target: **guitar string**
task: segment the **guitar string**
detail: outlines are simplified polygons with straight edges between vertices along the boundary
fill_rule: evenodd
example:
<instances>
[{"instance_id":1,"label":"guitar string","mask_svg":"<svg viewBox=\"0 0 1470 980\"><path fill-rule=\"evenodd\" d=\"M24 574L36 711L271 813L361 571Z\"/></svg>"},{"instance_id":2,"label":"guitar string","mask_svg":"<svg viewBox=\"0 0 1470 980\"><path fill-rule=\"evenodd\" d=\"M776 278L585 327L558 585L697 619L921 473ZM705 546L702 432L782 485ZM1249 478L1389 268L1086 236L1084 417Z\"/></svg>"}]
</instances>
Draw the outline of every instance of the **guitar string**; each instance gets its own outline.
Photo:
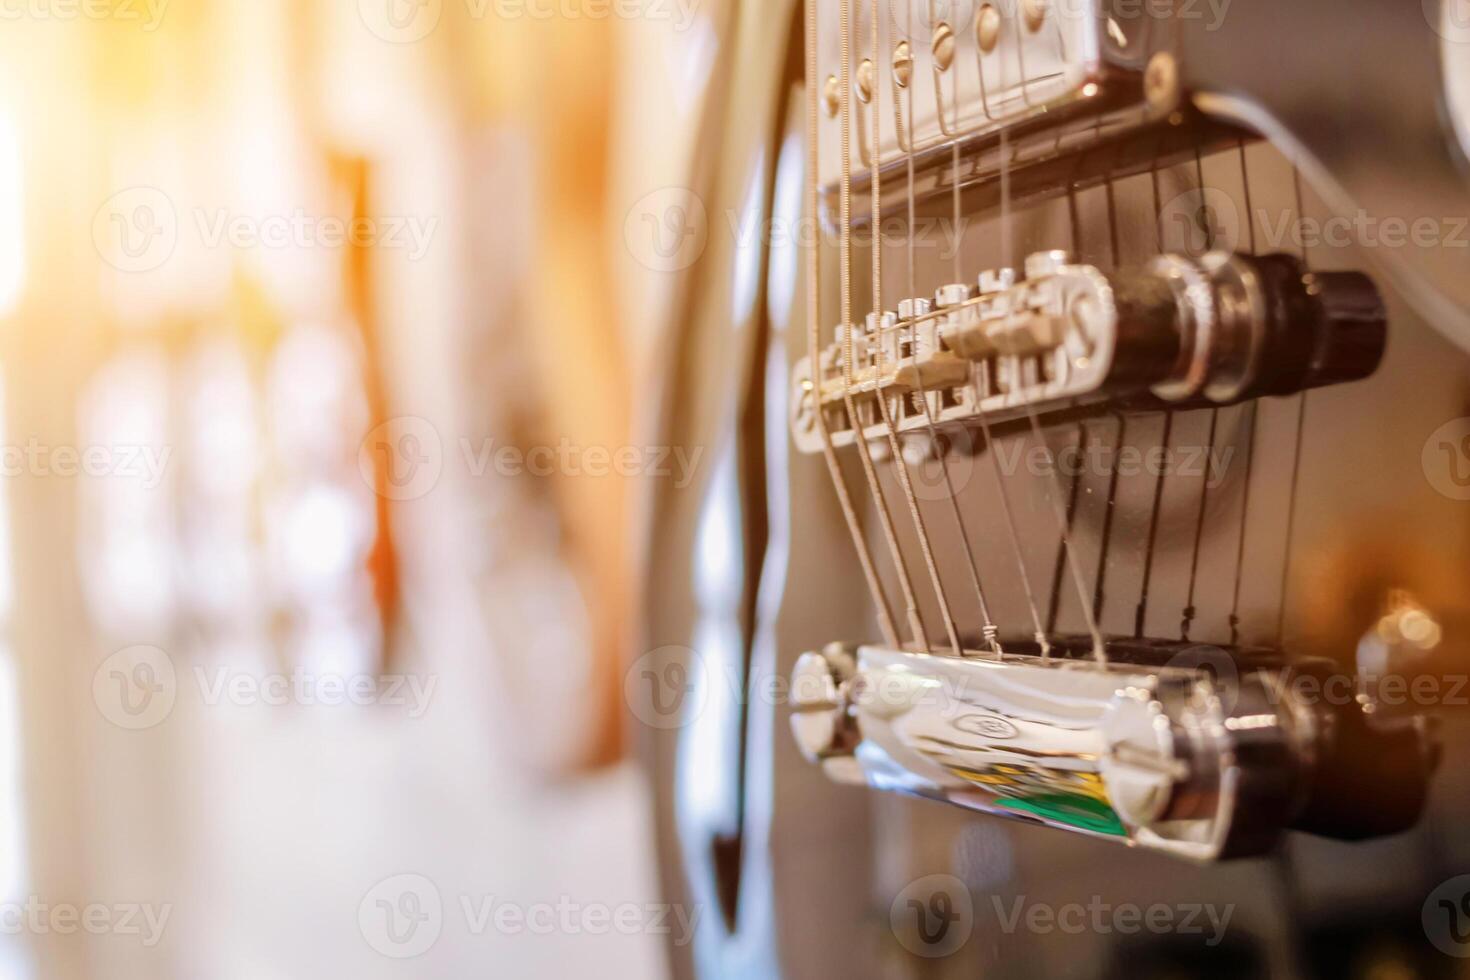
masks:
<instances>
[{"instance_id":1,"label":"guitar string","mask_svg":"<svg viewBox=\"0 0 1470 980\"><path fill-rule=\"evenodd\" d=\"M916 372L920 400L923 406L928 436L935 448L956 532L963 546L967 567L977 600L986 646L997 655L1003 652L982 584L974 551L956 494L945 447L938 432L922 372ZM913 148L915 140L912 79L909 87L909 104L907 112L895 80L894 102L899 134L907 133L905 150L907 178L907 281L909 297L917 297L915 232L916 216L916 174ZM910 321L910 349L917 350L917 314ZM906 33L913 38L913 5L906 4ZM958 254L958 230L957 226L955 248ZM892 4L896 0L890 0L890 16L893 12Z\"/></svg>"},{"instance_id":2,"label":"guitar string","mask_svg":"<svg viewBox=\"0 0 1470 980\"><path fill-rule=\"evenodd\" d=\"M1060 611L1062 586L1065 575L1067 557L1067 543L1065 537L1059 539L1055 558L1053 565L1047 621L1047 632L1056 634ZM1080 468L1072 473L1068 488L1066 511L1066 525L1070 531L1074 524L1082 482ZM1090 435L1085 421L1079 421L1076 426L1076 437L1079 457L1085 457Z\"/></svg>"},{"instance_id":3,"label":"guitar string","mask_svg":"<svg viewBox=\"0 0 1470 980\"><path fill-rule=\"evenodd\" d=\"M889 603L881 582L844 474L834 448L824 407L821 402L820 317L821 282L820 239L808 247L806 256L808 361L811 366L814 413L822 445L822 453L876 611L880 630L886 645L896 648L899 642ZM819 225L818 170L819 139L818 135L819 91L817 80L817 0L806 0L806 55L807 117L806 123L807 159L806 200L808 220Z\"/></svg>"},{"instance_id":4,"label":"guitar string","mask_svg":"<svg viewBox=\"0 0 1470 980\"><path fill-rule=\"evenodd\" d=\"M1067 517L1060 498L1061 483L1056 471L1055 455L1050 450L1033 405L1028 400L1026 407L1031 430L1039 446L1046 455L1054 490L1048 497L1052 504L1063 541L1072 580L1075 587L1088 634L1092 642L1092 655L1095 661L1105 663L1107 659L1106 651L1083 580L1083 575L1074 550L1070 545Z\"/></svg>"},{"instance_id":5,"label":"guitar string","mask_svg":"<svg viewBox=\"0 0 1470 980\"><path fill-rule=\"evenodd\" d=\"M1231 646L1239 646L1239 610L1243 572L1247 517L1249 509L1256 436L1259 419L1259 400L1252 400L1242 408L1241 418L1248 409L1250 416L1246 439L1244 480L1242 490L1231 613L1229 621L1231 632ZM1256 252L1256 241L1245 143L1242 139L1238 145L1240 166L1243 188L1243 200L1246 212L1249 251L1253 256Z\"/></svg>"},{"instance_id":6,"label":"guitar string","mask_svg":"<svg viewBox=\"0 0 1470 980\"><path fill-rule=\"evenodd\" d=\"M1035 407L1030 399L1022 399L1037 447L1046 455L1053 492L1047 495L1054 512L1071 576L1092 645L1091 653L1095 661L1105 663L1107 658L1106 651L1091 605L1075 550L1070 545L1067 516L1061 498L1061 482L1056 470L1056 461L1043 433ZM1009 156L1006 152L1006 135L1003 129L1001 136L1001 195L1000 212L1003 255L1009 256L1011 247L1008 224L1010 206ZM1027 362L1018 362L1016 384L1027 385ZM1037 376L1033 386L1044 386L1045 382L1038 363L1032 361L1029 366L1035 368Z\"/></svg>"},{"instance_id":7,"label":"guitar string","mask_svg":"<svg viewBox=\"0 0 1470 980\"><path fill-rule=\"evenodd\" d=\"M839 92L841 150L839 270L841 297L843 397L853 432L858 457L875 504L875 510L895 566L909 624L915 643L926 652L931 649L918 607L910 576L865 437L865 430L852 393L855 326L852 319L851 129L852 125L851 89L851 32L852 0L841 0Z\"/></svg>"},{"instance_id":8,"label":"guitar string","mask_svg":"<svg viewBox=\"0 0 1470 980\"><path fill-rule=\"evenodd\" d=\"M1119 463L1126 436L1127 416L1119 411L1116 415L1118 423L1114 452L1111 459L1106 500L1093 599L1093 614L1100 622L1102 615L1108 556L1113 529L1119 479ZM1105 178L1105 197L1109 228L1110 262L1115 271L1120 265L1120 248L1114 185L1111 170Z\"/></svg>"},{"instance_id":9,"label":"guitar string","mask_svg":"<svg viewBox=\"0 0 1470 980\"><path fill-rule=\"evenodd\" d=\"M938 570L924 517L911 483L911 477L898 439L888 395L879 388L875 388L874 394L886 432L893 470L907 503L923 559L930 577L953 652L957 656L962 655L963 649L944 585ZM881 365L886 356L883 322L884 310L882 299L882 205L880 156L881 152L881 95L884 87L874 81L868 89L871 111L871 141L870 180L871 214L870 221L873 333L869 343L876 343L876 363ZM874 73L881 62L880 0L871 0L872 31L870 61ZM902 349L895 351L899 365L902 361Z\"/></svg>"},{"instance_id":10,"label":"guitar string","mask_svg":"<svg viewBox=\"0 0 1470 980\"><path fill-rule=\"evenodd\" d=\"M1094 617L1101 621L1108 556L1113 528L1119 478L1119 455L1126 436L1127 415L1116 413L1118 423L1113 456L1108 475L1108 487L1101 532L1092 606ZM1110 262L1114 270L1119 266L1120 254L1114 183L1110 171L1104 178ZM1052 579L1052 604L1049 629L1055 631L1064 555L1063 547L1059 546ZM1068 202L1074 252L1079 252L1082 246L1074 180L1069 183ZM1074 474L1068 512L1068 529L1074 528L1079 474ZM1079 451L1085 459L1088 430L1084 421L1078 425ZM1098 129L1100 133L1101 119L1099 115Z\"/></svg>"},{"instance_id":11,"label":"guitar string","mask_svg":"<svg viewBox=\"0 0 1470 980\"><path fill-rule=\"evenodd\" d=\"M1018 531L989 421L983 411L978 414L983 441L1008 534L1008 538L1034 631L1033 636L1043 657L1049 657L1051 648L1042 621L1026 565ZM1007 132L1002 126L999 136L1001 162L1000 179L1002 203L1008 199ZM1004 206L1000 218L1000 251L1002 264L1009 259L1009 234ZM985 384L985 395L990 395L996 380L992 364L986 364L977 369ZM957 177L953 192L953 220L958 228L961 204ZM959 171L959 143L951 143L953 172L957 175ZM959 259L956 253L956 280L959 275ZM956 80L956 97L958 93L958 84Z\"/></svg>"},{"instance_id":12,"label":"guitar string","mask_svg":"<svg viewBox=\"0 0 1470 980\"><path fill-rule=\"evenodd\" d=\"M1060 611L1062 583L1065 571L1066 557L1066 539L1061 537L1058 542L1056 556L1053 565L1048 611L1047 628L1049 633L1055 634ZM1080 257L1082 248L1076 190L1076 182L1074 178L1068 180L1067 203L1069 227L1073 254ZM1067 526L1070 531L1074 525L1080 488L1082 483L1080 470L1071 473L1067 507ZM1085 456L1088 440L1088 431L1085 420L1078 420L1076 431L1079 456Z\"/></svg>"},{"instance_id":13,"label":"guitar string","mask_svg":"<svg viewBox=\"0 0 1470 980\"><path fill-rule=\"evenodd\" d=\"M1195 598L1200 556L1210 488L1210 474L1213 463L1220 411L1218 406L1211 407L1199 503L1196 519L1186 601L1181 617L1180 634L1182 640L1188 641L1191 628L1196 615ZM1200 198L1200 210L1196 213L1201 220L1205 235L1205 251L1212 251L1215 246L1214 227L1207 208L1206 187L1200 148L1196 137L1194 148L1195 171Z\"/></svg>"},{"instance_id":14,"label":"guitar string","mask_svg":"<svg viewBox=\"0 0 1470 980\"><path fill-rule=\"evenodd\" d=\"M1065 556L1092 647L1091 653L1096 662L1105 663L1107 659L1106 649L1097 622L1097 612L1083 583L1083 576L1076 552L1070 540L1080 475L1074 478L1069 506L1064 507L1061 501L1061 480L1057 471L1055 455L1047 442L1033 403L1028 399L1023 402L1031 429L1038 446L1047 457L1053 492L1047 496L1052 504L1060 535L1060 550ZM1008 173L1009 157L1003 153L1001 163L1001 209L1003 235L1006 229L1005 218L1010 205ZM1039 362L1031 362L1036 374L1036 385L1045 385ZM1019 363L1017 383L1025 384L1027 363ZM1086 431L1085 424L1079 424L1079 443L1085 449ZM1054 591L1051 614L1054 626L1059 596ZM1077 246L1077 231L1073 226L1073 245ZM1009 256L1009 246L1003 246L1003 252ZM1100 588L1100 583L1094 582L1094 590ZM1025 82L1023 68L1023 99Z\"/></svg>"},{"instance_id":15,"label":"guitar string","mask_svg":"<svg viewBox=\"0 0 1470 980\"><path fill-rule=\"evenodd\" d=\"M1290 488L1288 497L1284 555L1282 565L1276 640L1276 646L1279 651L1284 645L1285 625L1293 543L1297 494L1299 483L1308 392L1303 390L1297 398L1297 409ZM1293 161L1292 168L1294 197L1297 214L1297 226L1298 248L1304 270L1311 271L1303 225L1304 219L1300 175L1298 166Z\"/></svg>"},{"instance_id":16,"label":"guitar string","mask_svg":"<svg viewBox=\"0 0 1470 980\"><path fill-rule=\"evenodd\" d=\"M1167 466L1160 466L1156 477L1145 549L1143 574L1139 601L1135 613L1135 636L1141 638L1145 632L1148 604L1148 596L1152 576ZM1156 144L1155 155L1150 167L1155 222L1156 248L1159 253L1163 253L1162 207L1157 163L1158 149ZM1160 442L1164 460L1168 458L1174 415L1172 407L1165 407L1163 411L1163 424Z\"/></svg>"}]
</instances>

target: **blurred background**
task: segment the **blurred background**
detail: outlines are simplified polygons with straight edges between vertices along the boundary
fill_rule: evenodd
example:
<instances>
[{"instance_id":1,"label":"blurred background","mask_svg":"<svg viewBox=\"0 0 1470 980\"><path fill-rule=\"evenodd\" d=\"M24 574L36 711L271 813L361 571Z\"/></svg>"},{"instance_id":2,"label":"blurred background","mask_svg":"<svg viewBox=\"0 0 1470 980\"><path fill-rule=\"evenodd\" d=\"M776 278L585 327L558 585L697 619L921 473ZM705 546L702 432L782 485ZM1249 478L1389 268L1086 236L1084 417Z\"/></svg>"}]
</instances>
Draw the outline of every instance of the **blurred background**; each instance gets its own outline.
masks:
<instances>
[{"instance_id":1,"label":"blurred background","mask_svg":"<svg viewBox=\"0 0 1470 980\"><path fill-rule=\"evenodd\" d=\"M662 975L665 934L650 923L658 895L647 789L629 756L623 695L640 574L635 518L647 479L689 479L699 460L668 458L648 436L679 257L663 246L639 205L687 183L721 15L715 0L4 0L0 5L0 518L0 975L6 978L407 976ZM541 928L547 906L576 927Z\"/></svg>"}]
</instances>

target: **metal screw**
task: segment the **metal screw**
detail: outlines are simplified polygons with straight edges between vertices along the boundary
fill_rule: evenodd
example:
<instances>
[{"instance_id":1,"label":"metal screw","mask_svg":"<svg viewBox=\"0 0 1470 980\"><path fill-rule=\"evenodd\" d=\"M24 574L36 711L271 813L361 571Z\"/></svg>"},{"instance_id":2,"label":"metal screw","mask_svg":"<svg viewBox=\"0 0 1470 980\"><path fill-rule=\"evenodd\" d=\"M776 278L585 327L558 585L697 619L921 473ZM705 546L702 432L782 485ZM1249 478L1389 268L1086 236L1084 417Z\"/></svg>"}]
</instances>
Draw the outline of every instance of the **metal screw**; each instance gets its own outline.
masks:
<instances>
[{"instance_id":1,"label":"metal screw","mask_svg":"<svg viewBox=\"0 0 1470 980\"><path fill-rule=\"evenodd\" d=\"M1071 258L1066 250L1048 250L1030 254L1026 258L1024 264L1025 275L1027 280L1042 278L1054 274L1061 267L1067 264Z\"/></svg>"},{"instance_id":2,"label":"metal screw","mask_svg":"<svg viewBox=\"0 0 1470 980\"><path fill-rule=\"evenodd\" d=\"M981 271L978 278L978 287L981 295L990 295L1004 291L1012 287L1015 282L1015 272L1013 268L1006 267L998 269Z\"/></svg>"},{"instance_id":3,"label":"metal screw","mask_svg":"<svg viewBox=\"0 0 1470 980\"><path fill-rule=\"evenodd\" d=\"M1154 109L1160 112L1168 112L1175 108L1179 99L1179 79L1177 63L1171 54L1164 52L1159 52L1151 57L1146 68L1144 78L1144 89L1147 100Z\"/></svg>"},{"instance_id":4,"label":"metal screw","mask_svg":"<svg viewBox=\"0 0 1470 980\"><path fill-rule=\"evenodd\" d=\"M931 311L932 305L930 300L926 298L909 298L898 301L898 315L900 320L909 320L926 315Z\"/></svg>"},{"instance_id":5,"label":"metal screw","mask_svg":"<svg viewBox=\"0 0 1470 980\"><path fill-rule=\"evenodd\" d=\"M923 432L905 433L901 441L901 454L906 464L912 467L917 467L939 458L943 455L943 448L937 440Z\"/></svg>"},{"instance_id":6,"label":"metal screw","mask_svg":"<svg viewBox=\"0 0 1470 980\"><path fill-rule=\"evenodd\" d=\"M853 650L841 644L830 644L821 651L801 654L793 670L791 688L793 712L791 718L792 728L799 748L808 760L821 761L848 755L852 752L857 733L845 718L844 703L844 687L854 675L856 667ZM841 776L841 769L830 775Z\"/></svg>"},{"instance_id":7,"label":"metal screw","mask_svg":"<svg viewBox=\"0 0 1470 980\"><path fill-rule=\"evenodd\" d=\"M911 49L908 41L901 41L895 48L892 59L892 68L896 82L901 87L907 87L912 76L913 62Z\"/></svg>"},{"instance_id":8,"label":"metal screw","mask_svg":"<svg viewBox=\"0 0 1470 980\"><path fill-rule=\"evenodd\" d=\"M1001 17L997 9L993 5L986 3L979 8L976 19L976 37L978 46L983 53L989 53L994 50L998 42L1002 23Z\"/></svg>"},{"instance_id":9,"label":"metal screw","mask_svg":"<svg viewBox=\"0 0 1470 980\"><path fill-rule=\"evenodd\" d=\"M870 59L864 59L859 65L857 71L857 95L862 103L870 103L873 94L874 66Z\"/></svg>"},{"instance_id":10,"label":"metal screw","mask_svg":"<svg viewBox=\"0 0 1470 980\"><path fill-rule=\"evenodd\" d=\"M802 388L797 405L796 424L801 432L810 432L815 429L816 421L816 397L813 384L809 378L802 382Z\"/></svg>"},{"instance_id":11,"label":"metal screw","mask_svg":"<svg viewBox=\"0 0 1470 980\"><path fill-rule=\"evenodd\" d=\"M839 82L835 75L829 75L824 83L823 98L829 118L837 115L840 105L840 93Z\"/></svg>"},{"instance_id":12,"label":"metal screw","mask_svg":"<svg viewBox=\"0 0 1470 980\"><path fill-rule=\"evenodd\" d=\"M965 283L953 283L943 285L936 290L935 299L935 305L942 309L959 305L963 303L970 298L970 287Z\"/></svg>"},{"instance_id":13,"label":"metal screw","mask_svg":"<svg viewBox=\"0 0 1470 980\"><path fill-rule=\"evenodd\" d=\"M940 22L935 28L933 34L932 49L936 64L940 71L946 71L952 63L955 49L955 37L952 29L946 22Z\"/></svg>"},{"instance_id":14,"label":"metal screw","mask_svg":"<svg viewBox=\"0 0 1470 980\"><path fill-rule=\"evenodd\" d=\"M1023 13L1026 26L1033 33L1037 32L1042 26L1046 17L1047 0L1023 0Z\"/></svg>"},{"instance_id":15,"label":"metal screw","mask_svg":"<svg viewBox=\"0 0 1470 980\"><path fill-rule=\"evenodd\" d=\"M839 709L840 697L837 679L822 653L810 652L799 657L793 675L792 687L794 712L791 725L799 747L805 757L813 761L819 760L836 749L838 728L836 714Z\"/></svg>"}]
</instances>

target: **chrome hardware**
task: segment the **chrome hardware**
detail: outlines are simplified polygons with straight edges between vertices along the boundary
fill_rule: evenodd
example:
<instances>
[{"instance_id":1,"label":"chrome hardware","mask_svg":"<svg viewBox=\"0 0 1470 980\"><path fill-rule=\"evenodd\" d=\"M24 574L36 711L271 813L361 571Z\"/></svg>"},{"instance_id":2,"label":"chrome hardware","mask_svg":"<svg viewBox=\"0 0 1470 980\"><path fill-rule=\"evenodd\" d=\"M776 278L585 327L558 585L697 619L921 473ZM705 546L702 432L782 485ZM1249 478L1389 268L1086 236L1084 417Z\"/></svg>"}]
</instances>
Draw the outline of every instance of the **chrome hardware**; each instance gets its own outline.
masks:
<instances>
[{"instance_id":1,"label":"chrome hardware","mask_svg":"<svg viewBox=\"0 0 1470 980\"><path fill-rule=\"evenodd\" d=\"M829 118L836 118L840 108L840 83L835 75L829 75L826 79L823 86L823 103Z\"/></svg>"},{"instance_id":2,"label":"chrome hardware","mask_svg":"<svg viewBox=\"0 0 1470 980\"><path fill-rule=\"evenodd\" d=\"M934 28L932 43L932 50L936 68L941 72L947 71L953 61L955 46L955 40L953 31L949 24L940 21Z\"/></svg>"},{"instance_id":3,"label":"chrome hardware","mask_svg":"<svg viewBox=\"0 0 1470 980\"><path fill-rule=\"evenodd\" d=\"M1028 30L1034 33L1040 30L1045 21L1047 12L1047 0L1022 0L1022 7L1025 24Z\"/></svg>"},{"instance_id":4,"label":"chrome hardware","mask_svg":"<svg viewBox=\"0 0 1470 980\"><path fill-rule=\"evenodd\" d=\"M1062 268L1069 264L1070 256L1066 250L1048 250L1042 252L1032 253L1025 258L1023 266L1026 279L1031 280L1039 279L1057 274Z\"/></svg>"},{"instance_id":5,"label":"chrome hardware","mask_svg":"<svg viewBox=\"0 0 1470 980\"><path fill-rule=\"evenodd\" d=\"M1212 252L1198 258L1162 255L1143 268L1106 274L1091 265L1071 264L1066 252L1049 250L1026 258L1027 279L1015 283L1013 269L990 270L977 276L977 290L962 282L939 287L932 306L923 298L900 301L897 314L869 315L854 339L851 379L843 372L843 330L821 354L816 378L806 358L793 370L793 437L802 452L822 450L813 412L825 411L834 447L855 441L844 390L850 380L858 427L871 440L887 436L875 399L887 397L898 432L926 430L930 424L962 424L980 419L1001 423L1036 413L1101 405L1220 404L1360 379L1376 370L1386 342L1386 313L1370 279L1353 272L1310 273L1296 257Z\"/></svg>"},{"instance_id":6,"label":"chrome hardware","mask_svg":"<svg viewBox=\"0 0 1470 980\"><path fill-rule=\"evenodd\" d=\"M990 295L1010 289L1016 282L1015 270L1007 267L999 269L982 271L977 278L978 291L983 295Z\"/></svg>"},{"instance_id":7,"label":"chrome hardware","mask_svg":"<svg viewBox=\"0 0 1470 980\"><path fill-rule=\"evenodd\" d=\"M999 40L1002 23L1001 15L993 4L985 3L980 8L976 17L976 38L979 49L983 54L988 54L994 50Z\"/></svg>"},{"instance_id":8,"label":"chrome hardware","mask_svg":"<svg viewBox=\"0 0 1470 980\"><path fill-rule=\"evenodd\" d=\"M892 57L892 69L896 83L901 87L906 88L911 81L913 69L913 59L909 42L901 40L895 48Z\"/></svg>"},{"instance_id":9,"label":"chrome hardware","mask_svg":"<svg viewBox=\"0 0 1470 980\"><path fill-rule=\"evenodd\" d=\"M866 646L854 650L835 645L800 657L793 680L796 708L791 724L803 753L839 781L949 802L967 808L1205 861L1262 852L1289 828L1349 839L1400 831L1418 818L1434 754L1422 727L1370 730L1360 704L1317 704L1281 679L1280 668L1236 669L1237 654L1207 647L1227 668L1218 674L1200 667L1212 661L1186 645L1138 644L1106 663L1067 656L937 656ZM1168 659L1162 667L1122 661L1128 654Z\"/></svg>"},{"instance_id":10,"label":"chrome hardware","mask_svg":"<svg viewBox=\"0 0 1470 980\"><path fill-rule=\"evenodd\" d=\"M1029 121L1050 120L1061 106L1093 103L1105 74L1102 62L1100 24L1106 22L1094 0L1052 10L1046 0L1028 0L1023 4L969 4L949 8L964 21L952 20L926 0L899 0L884 7L877 29L878 50L888 53L877 61L862 63L873 49L875 24L861 11L851 25L849 44L853 53L850 85L854 132L866 132L873 93L879 93L883 111L877 167L904 167L911 112L915 152L947 154L954 137L971 138ZM841 179L841 118L840 107L841 29L839 5L829 4L817 26L817 77L828 80L823 94L828 115L819 132L819 182L828 203ZM872 165L870 137L856 137L863 158L854 175L857 184L865 186ZM900 128L894 115L893 92L903 90L905 124ZM860 221L867 205L854 202L854 221Z\"/></svg>"},{"instance_id":11,"label":"chrome hardware","mask_svg":"<svg viewBox=\"0 0 1470 980\"><path fill-rule=\"evenodd\" d=\"M857 94L860 101L866 103L871 102L875 73L873 62L868 59L864 59L858 64L857 75Z\"/></svg>"},{"instance_id":12,"label":"chrome hardware","mask_svg":"<svg viewBox=\"0 0 1470 980\"><path fill-rule=\"evenodd\" d=\"M1405 591L1396 590L1389 595L1386 611L1359 642L1356 653L1357 696L1374 722L1380 725L1397 724L1408 718L1417 718L1422 702L1411 693L1411 683L1419 679L1435 680L1430 668L1443 640L1443 627L1437 618Z\"/></svg>"},{"instance_id":13,"label":"chrome hardware","mask_svg":"<svg viewBox=\"0 0 1470 980\"><path fill-rule=\"evenodd\" d=\"M1178 65L1171 53L1158 51L1149 61L1144 76L1144 87L1145 95L1151 107L1162 113L1172 112L1178 105L1181 95Z\"/></svg>"}]
</instances>

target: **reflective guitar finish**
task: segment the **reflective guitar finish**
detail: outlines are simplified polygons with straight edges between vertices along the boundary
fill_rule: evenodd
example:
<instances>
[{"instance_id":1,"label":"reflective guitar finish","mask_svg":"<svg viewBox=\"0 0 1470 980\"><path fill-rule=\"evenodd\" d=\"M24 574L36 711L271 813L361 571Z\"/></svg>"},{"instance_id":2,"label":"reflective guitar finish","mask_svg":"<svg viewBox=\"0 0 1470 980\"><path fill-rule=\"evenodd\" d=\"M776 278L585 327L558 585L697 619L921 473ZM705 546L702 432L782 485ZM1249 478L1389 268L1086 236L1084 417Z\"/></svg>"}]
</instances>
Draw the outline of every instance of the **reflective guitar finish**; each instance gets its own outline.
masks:
<instances>
[{"instance_id":1,"label":"reflective guitar finish","mask_svg":"<svg viewBox=\"0 0 1470 980\"><path fill-rule=\"evenodd\" d=\"M672 951L680 971L708 976L969 976L1336 975L1403 963L1427 976L1445 968L1420 919L1436 884L1470 868L1470 841L1457 832L1467 798L1463 701L1454 694L1470 634L1470 578L1461 559L1470 521L1455 480L1461 421L1470 409L1465 377L1454 226L1466 193L1447 116L1441 39L1415 5L1270 5L1237 3L1216 28L1161 18L1180 102L1150 117L1146 71L1157 50L1123 45L1139 81L1115 111L1141 113L1133 132L1175 133L1171 139L1095 141L1114 122L1102 113L1082 157L1034 149L1089 128L1077 109L1069 131L1032 123L918 145L911 190L907 154L879 174L883 205L882 308L1024 262L1026 254L1058 249L1106 274L1168 255L1290 253L1314 272L1366 271L1377 281L1388 317L1387 350L1371 378L1313 392L1197 407L1107 405L1102 411L1020 418L987 434L977 422L950 427L926 451L894 452L881 425L872 447L833 447L898 644L883 643L884 624L822 454L796 451L793 372L809 354L807 288L801 243L776 234L755 244L715 234L690 280L667 405L667 439L722 461L692 493L663 492L652 510L650 649L676 647L698 697L679 726L646 734L670 895L709 907L695 948ZM1081 836L832 781L803 757L789 725L806 713L791 679L801 656L841 638L885 658L986 650L1079 636L1085 660L1090 627L1103 639L1165 640L1225 653L1254 646L1282 652L1318 708L1374 704L1395 738L1432 719L1444 752L1424 811L1408 832L1351 844L1289 830L1267 857L1208 867L1108 842L1106 813ZM719 117L719 165L698 191L709 213L801 229L808 155L800 9L743 3L730 21L721 63L730 101ZM822 344L841 320L840 172L834 186L819 139ZM850 213L862 214L872 108L853 90L847 101L852 158ZM1077 931L1057 924L1072 907L1116 909L1173 909L1172 929L1121 929L1112 913ZM870 250L859 228L849 246L851 320L860 323L873 304ZM932 26L911 32L909 77L933 85ZM853 0L847 83L861 84L866 4ZM1188 907L1233 910L1217 941L1183 927ZM894 112L893 62L878 59L879 110ZM978 21L974 4L951 17L953 36L979 39ZM1428 681L1429 694L1379 697L1386 681ZM1411 242L1414 221L1432 218L1438 242ZM1018 798L1038 795L1023 769L1008 773ZM1402 753L1404 773L1428 771L1418 747ZM1369 49L1407 53L1378 63L1346 54ZM877 157L902 144L893 129L879 132ZM1003 730L990 720L973 738L998 745ZM920 795L944 795L947 777L934 772ZM885 779L908 780L922 761L906 760ZM884 501L867 492L865 451ZM999 167L1001 149L1036 155ZM1136 806L1113 790L1113 816Z\"/></svg>"}]
</instances>

